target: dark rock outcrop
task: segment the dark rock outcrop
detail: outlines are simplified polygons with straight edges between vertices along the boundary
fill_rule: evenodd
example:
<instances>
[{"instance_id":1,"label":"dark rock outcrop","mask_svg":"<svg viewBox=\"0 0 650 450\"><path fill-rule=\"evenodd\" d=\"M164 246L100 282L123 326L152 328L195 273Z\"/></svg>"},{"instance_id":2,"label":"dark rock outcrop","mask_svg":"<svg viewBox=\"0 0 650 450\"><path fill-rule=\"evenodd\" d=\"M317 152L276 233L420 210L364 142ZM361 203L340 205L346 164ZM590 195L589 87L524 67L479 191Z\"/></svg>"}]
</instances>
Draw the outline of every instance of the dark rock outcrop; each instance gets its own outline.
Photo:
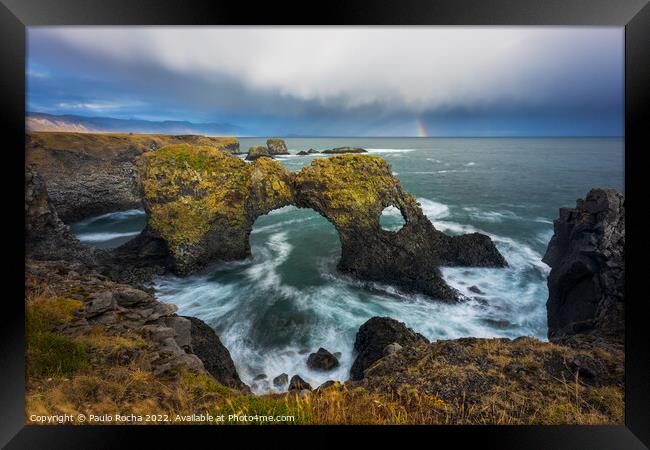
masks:
<instances>
[{"instance_id":1,"label":"dark rock outcrop","mask_svg":"<svg viewBox=\"0 0 650 450\"><path fill-rule=\"evenodd\" d=\"M303 150L298 152L297 155L305 156L308 155L313 154L317 154L321 152L319 151L314 149L310 149L306 151Z\"/></svg>"},{"instance_id":2,"label":"dark rock outcrop","mask_svg":"<svg viewBox=\"0 0 650 450\"><path fill-rule=\"evenodd\" d=\"M266 143L268 150L271 155L285 155L289 154L285 141L282 139L274 138L270 138L272 139L267 139Z\"/></svg>"},{"instance_id":3,"label":"dark rock outcrop","mask_svg":"<svg viewBox=\"0 0 650 450\"><path fill-rule=\"evenodd\" d=\"M120 364L138 360L142 367L157 374L172 377L177 375L179 370L186 369L196 373L209 374L226 386L242 390L249 390L240 380L228 352L210 327L196 318L177 316L175 305L160 302L151 294L124 284L114 282L107 277L79 262L55 261L41 261L26 259L25 286L27 292L40 292L46 285L54 297L69 298L80 302L81 308L75 312L73 319L58 331L65 335L80 336L99 332L113 336L137 336L147 343L119 356Z\"/></svg>"},{"instance_id":4,"label":"dark rock outcrop","mask_svg":"<svg viewBox=\"0 0 650 450\"><path fill-rule=\"evenodd\" d=\"M74 236L67 225L60 220L56 211L51 203L45 183L41 176L29 166L25 170L25 244L26 258L32 258L42 260L57 260L74 261L95 267L96 256L103 252L83 246Z\"/></svg>"},{"instance_id":5,"label":"dark rock outcrop","mask_svg":"<svg viewBox=\"0 0 650 450\"><path fill-rule=\"evenodd\" d=\"M575 334L593 334L622 342L624 329L625 215L624 196L613 189L592 189L584 200L579 198L575 208L560 208L560 218L554 221L554 234L543 259L552 269L548 278L549 297L547 305L549 339L553 341Z\"/></svg>"},{"instance_id":6,"label":"dark rock outcrop","mask_svg":"<svg viewBox=\"0 0 650 450\"><path fill-rule=\"evenodd\" d=\"M363 149L364 148L348 147L337 147L339 148L328 149L321 152L324 154L336 154L357 153L367 153L367 150Z\"/></svg>"},{"instance_id":7,"label":"dark rock outcrop","mask_svg":"<svg viewBox=\"0 0 650 450\"><path fill-rule=\"evenodd\" d=\"M384 356L384 350L391 344L396 343L403 347L409 345L422 342L427 344L428 340L425 337L409 328L403 323L388 317L373 317L366 322L359 328L354 345L354 349L358 354L352 366L350 373L351 380L361 380L364 376L364 371Z\"/></svg>"},{"instance_id":8,"label":"dark rock outcrop","mask_svg":"<svg viewBox=\"0 0 650 450\"><path fill-rule=\"evenodd\" d=\"M250 147L248 151L247 155L245 159L249 161L253 161L263 157L269 158L273 157L271 153L267 147L263 146L257 146L255 147Z\"/></svg>"},{"instance_id":9,"label":"dark rock outcrop","mask_svg":"<svg viewBox=\"0 0 650 450\"><path fill-rule=\"evenodd\" d=\"M333 369L339 366L339 362L337 358L331 353L327 350L321 347L317 352L310 354L307 360L307 366L312 369L322 371L328 371Z\"/></svg>"},{"instance_id":10,"label":"dark rock outcrop","mask_svg":"<svg viewBox=\"0 0 650 450\"><path fill-rule=\"evenodd\" d=\"M145 152L154 151L167 145L185 143L195 145L207 145L225 152L239 151L239 141L234 138L210 137L191 135L181 135L175 136L148 134L103 133L99 134L86 133L36 132L29 132L26 136L26 162L34 167L46 182L51 200L61 220L68 223L105 213L142 207L141 197L138 185L138 172L134 161Z\"/></svg>"},{"instance_id":11,"label":"dark rock outcrop","mask_svg":"<svg viewBox=\"0 0 650 450\"><path fill-rule=\"evenodd\" d=\"M274 386L280 388L286 386L289 381L288 374L284 373L283 373L279 375L275 377L274 377L272 381Z\"/></svg>"},{"instance_id":12,"label":"dark rock outcrop","mask_svg":"<svg viewBox=\"0 0 650 450\"><path fill-rule=\"evenodd\" d=\"M304 380L298 375L294 375L291 379L289 383L288 391L295 391L312 390L312 386Z\"/></svg>"},{"instance_id":13,"label":"dark rock outcrop","mask_svg":"<svg viewBox=\"0 0 650 450\"><path fill-rule=\"evenodd\" d=\"M246 391L247 387L240 379L228 350L221 342L213 329L201 320L194 317L184 316L182 318L190 322L188 343L190 347L190 352L198 357L202 361L205 368L217 381L226 386Z\"/></svg>"}]
</instances>

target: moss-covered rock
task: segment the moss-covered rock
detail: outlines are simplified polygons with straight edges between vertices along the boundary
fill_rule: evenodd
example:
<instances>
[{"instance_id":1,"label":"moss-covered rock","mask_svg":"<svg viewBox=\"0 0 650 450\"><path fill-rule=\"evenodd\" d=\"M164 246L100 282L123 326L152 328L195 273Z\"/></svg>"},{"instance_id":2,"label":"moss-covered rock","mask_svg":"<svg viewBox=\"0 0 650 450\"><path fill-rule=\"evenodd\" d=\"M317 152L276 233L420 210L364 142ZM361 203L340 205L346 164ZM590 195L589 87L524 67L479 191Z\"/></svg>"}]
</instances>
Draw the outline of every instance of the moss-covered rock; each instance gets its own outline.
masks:
<instances>
[{"instance_id":1,"label":"moss-covered rock","mask_svg":"<svg viewBox=\"0 0 650 450\"><path fill-rule=\"evenodd\" d=\"M282 139L274 138L270 138L272 139L267 139L266 143L270 154L275 155L284 155L289 154L285 141Z\"/></svg>"},{"instance_id":2,"label":"moss-covered rock","mask_svg":"<svg viewBox=\"0 0 650 450\"><path fill-rule=\"evenodd\" d=\"M358 278L397 285L408 291L418 291L440 299L451 300L457 299L458 294L444 282L439 270L440 265L502 267L508 265L488 237L477 233L455 237L451 237L435 229L425 215L414 197L402 189L398 179L393 176L389 164L382 158L376 156L347 154L326 158L317 158L295 176L297 206L312 208L323 215L334 224L339 234L342 246L342 253L338 268ZM399 231L389 231L382 229L379 223L381 212L388 206L398 207L406 223Z\"/></svg>"},{"instance_id":3,"label":"moss-covered rock","mask_svg":"<svg viewBox=\"0 0 650 450\"><path fill-rule=\"evenodd\" d=\"M111 133L33 132L28 132L26 136L26 162L37 170L47 184L49 196L61 220L67 223L108 212L142 207L137 186L138 174L134 162L142 153L154 151L168 145L184 143L194 145L210 146L226 153L235 153L239 151L239 142L237 138L227 137L212 137L193 135L175 135Z\"/></svg>"},{"instance_id":4,"label":"moss-covered rock","mask_svg":"<svg viewBox=\"0 0 650 450\"><path fill-rule=\"evenodd\" d=\"M247 155L245 159L249 161L257 160L257 159L262 157L271 158L273 157L271 153L267 147L263 146L255 146L249 148Z\"/></svg>"},{"instance_id":5,"label":"moss-covered rock","mask_svg":"<svg viewBox=\"0 0 650 450\"><path fill-rule=\"evenodd\" d=\"M251 253L248 238L253 223L258 216L290 203L293 199L288 172L279 163L263 157L250 165L238 158L221 152L211 147L202 147L187 145L173 145L143 155L138 162L141 178L144 205L149 217L148 229L166 242L178 273L186 274L200 269L211 262L246 258Z\"/></svg>"},{"instance_id":6,"label":"moss-covered rock","mask_svg":"<svg viewBox=\"0 0 650 450\"><path fill-rule=\"evenodd\" d=\"M413 196L403 190L385 159L369 155L340 155L329 158L318 158L298 173L292 175L280 163L268 158L260 158L250 164L212 148L183 145L174 145L143 155L139 163L145 207L149 215L149 230L167 243L176 271L183 275L199 270L211 262L241 259L250 256L249 234L256 219L274 209L290 204L316 210L334 224L341 240L342 252L339 269L361 279L393 284L409 291L421 292L440 299L455 300L458 294L443 281L439 269L441 265L489 266L500 267L507 264L487 236L478 234L450 237L435 229L424 214ZM382 210L389 206L398 207L407 223L398 232L382 230L379 221Z\"/></svg>"}]
</instances>

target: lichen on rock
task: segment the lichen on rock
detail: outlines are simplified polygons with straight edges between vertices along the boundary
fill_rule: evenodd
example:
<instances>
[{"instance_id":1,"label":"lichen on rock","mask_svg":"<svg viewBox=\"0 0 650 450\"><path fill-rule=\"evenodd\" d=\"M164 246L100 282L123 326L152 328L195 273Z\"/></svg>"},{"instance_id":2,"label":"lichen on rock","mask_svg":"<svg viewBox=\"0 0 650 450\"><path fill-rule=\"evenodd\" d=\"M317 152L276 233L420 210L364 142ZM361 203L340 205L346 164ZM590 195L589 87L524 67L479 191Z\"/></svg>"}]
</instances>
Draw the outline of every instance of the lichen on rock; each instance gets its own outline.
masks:
<instances>
[{"instance_id":1,"label":"lichen on rock","mask_svg":"<svg viewBox=\"0 0 650 450\"><path fill-rule=\"evenodd\" d=\"M141 178L144 205L149 217L149 230L167 242L177 273L184 274L199 270L211 262L246 258L250 254L248 236L255 218L273 209L287 205L292 199L288 172L279 163L263 158L249 165L239 158L223 153L213 148L187 145L173 145L142 155L138 162Z\"/></svg>"},{"instance_id":2,"label":"lichen on rock","mask_svg":"<svg viewBox=\"0 0 650 450\"><path fill-rule=\"evenodd\" d=\"M250 164L212 148L175 145L142 155L138 163L145 207L149 215L148 231L167 242L177 273L186 274L197 271L213 262L241 259L250 256L249 236L254 222L259 216L286 205L314 209L335 225L343 247L338 269L361 279L397 285L407 291L421 292L439 299L456 300L459 295L442 280L440 265L457 265L502 267L507 264L488 237L477 233L455 237L448 236L434 228L412 195L402 190L400 183L385 160L377 156L348 154L316 159L297 174L290 173L278 162L269 158L259 158ZM391 204L400 210L406 223L399 231L382 230L379 221L382 210Z\"/></svg>"}]
</instances>

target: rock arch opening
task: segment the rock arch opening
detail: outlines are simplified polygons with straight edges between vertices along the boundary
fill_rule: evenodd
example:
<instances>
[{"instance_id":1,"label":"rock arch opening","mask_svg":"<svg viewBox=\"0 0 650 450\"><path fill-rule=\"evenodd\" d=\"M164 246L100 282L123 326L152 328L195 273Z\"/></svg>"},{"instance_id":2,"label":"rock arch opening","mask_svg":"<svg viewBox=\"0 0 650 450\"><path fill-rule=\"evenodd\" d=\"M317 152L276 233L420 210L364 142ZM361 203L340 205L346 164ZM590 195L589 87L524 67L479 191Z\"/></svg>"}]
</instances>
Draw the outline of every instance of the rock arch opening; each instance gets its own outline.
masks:
<instances>
[{"instance_id":1,"label":"rock arch opening","mask_svg":"<svg viewBox=\"0 0 650 450\"><path fill-rule=\"evenodd\" d=\"M116 211L92 217L70 224L70 229L78 240L83 244L93 247L103 249L114 249L130 241L135 238L142 232L146 225L147 221L147 215L143 209L129 209L131 210Z\"/></svg>"},{"instance_id":2,"label":"rock arch opening","mask_svg":"<svg viewBox=\"0 0 650 450\"><path fill-rule=\"evenodd\" d=\"M260 272L260 276L271 275L277 282L287 286L302 288L321 285L326 282L326 277L336 272L336 267L341 257L341 242L337 231L333 224L320 214L310 208L298 208L294 206L285 206L258 217L253 224L249 238L252 261L262 271L269 271L268 275Z\"/></svg>"},{"instance_id":3,"label":"rock arch opening","mask_svg":"<svg viewBox=\"0 0 650 450\"><path fill-rule=\"evenodd\" d=\"M403 228L406 223L406 221L401 211L396 206L390 205L382 210L379 220L379 224L383 230L396 232Z\"/></svg>"}]
</instances>

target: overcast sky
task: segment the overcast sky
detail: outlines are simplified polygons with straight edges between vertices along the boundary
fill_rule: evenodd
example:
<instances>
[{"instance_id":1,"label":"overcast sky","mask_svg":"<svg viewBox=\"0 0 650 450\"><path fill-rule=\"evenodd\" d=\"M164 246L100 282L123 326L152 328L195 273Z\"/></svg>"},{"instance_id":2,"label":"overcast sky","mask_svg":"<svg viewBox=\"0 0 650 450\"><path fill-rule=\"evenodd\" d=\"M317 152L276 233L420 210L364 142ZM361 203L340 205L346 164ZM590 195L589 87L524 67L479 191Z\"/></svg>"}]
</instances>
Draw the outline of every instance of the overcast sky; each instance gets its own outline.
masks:
<instances>
[{"instance_id":1,"label":"overcast sky","mask_svg":"<svg viewBox=\"0 0 650 450\"><path fill-rule=\"evenodd\" d=\"M27 99L29 111L106 117L227 123L239 126L250 135L392 136L470 136L623 135L623 28L412 27L309 28L239 27L31 27L28 32Z\"/></svg>"}]
</instances>

